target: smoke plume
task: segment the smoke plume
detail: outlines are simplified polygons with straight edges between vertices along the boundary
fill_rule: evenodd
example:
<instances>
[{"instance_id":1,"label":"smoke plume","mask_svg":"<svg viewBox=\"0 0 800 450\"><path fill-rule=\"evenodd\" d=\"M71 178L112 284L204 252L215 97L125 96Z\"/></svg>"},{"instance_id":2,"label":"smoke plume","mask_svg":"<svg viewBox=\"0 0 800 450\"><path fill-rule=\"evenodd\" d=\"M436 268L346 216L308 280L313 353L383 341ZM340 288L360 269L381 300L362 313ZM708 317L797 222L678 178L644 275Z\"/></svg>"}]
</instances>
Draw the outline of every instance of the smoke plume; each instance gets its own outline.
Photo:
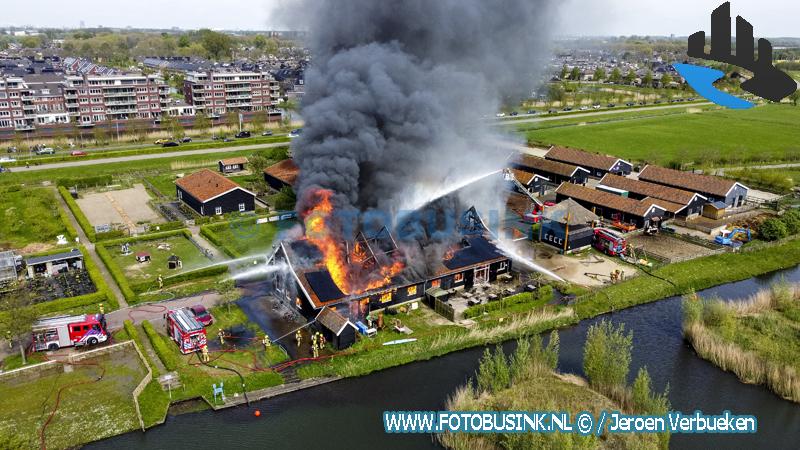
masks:
<instances>
[{"instance_id":1,"label":"smoke plume","mask_svg":"<svg viewBox=\"0 0 800 450\"><path fill-rule=\"evenodd\" d=\"M542 0L379 0L310 0L293 3L281 13L290 15L290 24L309 30L312 63L306 74L306 94L302 101L303 133L293 144L294 159L300 168L297 210L302 213L310 207L311 193L318 188L333 190L332 200L339 211L361 212L373 209L395 212L413 191L441 189L442 185L502 167L508 152L495 145L497 137L489 131L488 117L493 117L501 101L511 101L528 96L537 81L548 55L548 36L554 16L553 3Z\"/></svg>"}]
</instances>

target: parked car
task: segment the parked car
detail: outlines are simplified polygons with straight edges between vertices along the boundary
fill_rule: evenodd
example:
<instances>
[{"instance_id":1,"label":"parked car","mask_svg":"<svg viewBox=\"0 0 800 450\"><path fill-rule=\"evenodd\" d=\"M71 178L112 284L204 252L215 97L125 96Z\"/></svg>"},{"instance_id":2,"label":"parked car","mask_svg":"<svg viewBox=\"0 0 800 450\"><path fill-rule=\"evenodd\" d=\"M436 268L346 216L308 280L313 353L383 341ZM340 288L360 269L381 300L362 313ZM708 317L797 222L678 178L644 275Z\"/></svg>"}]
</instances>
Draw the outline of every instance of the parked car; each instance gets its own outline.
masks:
<instances>
[{"instance_id":1,"label":"parked car","mask_svg":"<svg viewBox=\"0 0 800 450\"><path fill-rule=\"evenodd\" d=\"M510 113L510 116L517 116L518 114L518 112L516 111L514 111Z\"/></svg>"},{"instance_id":2,"label":"parked car","mask_svg":"<svg viewBox=\"0 0 800 450\"><path fill-rule=\"evenodd\" d=\"M601 105L599 104L596 104L592 105L592 108L595 109L600 109L601 107Z\"/></svg>"},{"instance_id":3,"label":"parked car","mask_svg":"<svg viewBox=\"0 0 800 450\"><path fill-rule=\"evenodd\" d=\"M656 104L660 104L663 102L660 100L656 100L652 103Z\"/></svg>"},{"instance_id":4,"label":"parked car","mask_svg":"<svg viewBox=\"0 0 800 450\"><path fill-rule=\"evenodd\" d=\"M83 156L87 156L87 154L85 151L75 150L77 151L72 151L70 154L70 156L78 157Z\"/></svg>"},{"instance_id":5,"label":"parked car","mask_svg":"<svg viewBox=\"0 0 800 450\"><path fill-rule=\"evenodd\" d=\"M205 327L206 327L214 323L214 319L210 312L202 305L196 305L189 308L197 320Z\"/></svg>"},{"instance_id":6,"label":"parked car","mask_svg":"<svg viewBox=\"0 0 800 450\"><path fill-rule=\"evenodd\" d=\"M627 102L629 103L626 103L626 106L630 107L635 106L635 103L631 102Z\"/></svg>"},{"instance_id":7,"label":"parked car","mask_svg":"<svg viewBox=\"0 0 800 450\"><path fill-rule=\"evenodd\" d=\"M223 142L231 142L235 139L229 137L225 137L221 140L223 140Z\"/></svg>"},{"instance_id":8,"label":"parked car","mask_svg":"<svg viewBox=\"0 0 800 450\"><path fill-rule=\"evenodd\" d=\"M192 138L188 137L183 137L181 140L182 143L187 143L192 142Z\"/></svg>"},{"instance_id":9,"label":"parked car","mask_svg":"<svg viewBox=\"0 0 800 450\"><path fill-rule=\"evenodd\" d=\"M179 146L179 144L178 142L170 141L166 141L162 143L162 147L175 147Z\"/></svg>"},{"instance_id":10,"label":"parked car","mask_svg":"<svg viewBox=\"0 0 800 450\"><path fill-rule=\"evenodd\" d=\"M1 158L0 159L0 163L7 163L14 162L17 160L13 158L3 157Z\"/></svg>"},{"instance_id":11,"label":"parked car","mask_svg":"<svg viewBox=\"0 0 800 450\"><path fill-rule=\"evenodd\" d=\"M534 115L538 113L538 112L539 111L535 110L532 109L527 111L527 114L532 115Z\"/></svg>"},{"instance_id":12,"label":"parked car","mask_svg":"<svg viewBox=\"0 0 800 450\"><path fill-rule=\"evenodd\" d=\"M216 135L212 135L211 139L214 140L220 140L221 138L220 136Z\"/></svg>"},{"instance_id":13,"label":"parked car","mask_svg":"<svg viewBox=\"0 0 800 450\"><path fill-rule=\"evenodd\" d=\"M549 111L548 109L548 114L556 114L558 111L555 109L550 109Z\"/></svg>"},{"instance_id":14,"label":"parked car","mask_svg":"<svg viewBox=\"0 0 800 450\"><path fill-rule=\"evenodd\" d=\"M589 107L584 105L579 108L580 111L585 111L589 109Z\"/></svg>"},{"instance_id":15,"label":"parked car","mask_svg":"<svg viewBox=\"0 0 800 450\"><path fill-rule=\"evenodd\" d=\"M269 130L266 130L261 133L262 136L271 136L273 135L273 131Z\"/></svg>"},{"instance_id":16,"label":"parked car","mask_svg":"<svg viewBox=\"0 0 800 450\"><path fill-rule=\"evenodd\" d=\"M17 147L13 146L9 147L8 146L7 153L17 153L18 151Z\"/></svg>"},{"instance_id":17,"label":"parked car","mask_svg":"<svg viewBox=\"0 0 800 450\"><path fill-rule=\"evenodd\" d=\"M613 108L617 106L613 103L610 103L606 106L609 108Z\"/></svg>"},{"instance_id":18,"label":"parked car","mask_svg":"<svg viewBox=\"0 0 800 450\"><path fill-rule=\"evenodd\" d=\"M688 101L693 101L697 100L693 97L691 97L686 100Z\"/></svg>"},{"instance_id":19,"label":"parked car","mask_svg":"<svg viewBox=\"0 0 800 450\"><path fill-rule=\"evenodd\" d=\"M49 155L55 154L55 150L53 148L47 147L44 147L37 149L35 153L38 155L40 155L51 154Z\"/></svg>"},{"instance_id":20,"label":"parked car","mask_svg":"<svg viewBox=\"0 0 800 450\"><path fill-rule=\"evenodd\" d=\"M159 139L153 142L155 143L153 144L158 145L162 144L169 141L166 139Z\"/></svg>"},{"instance_id":21,"label":"parked car","mask_svg":"<svg viewBox=\"0 0 800 450\"><path fill-rule=\"evenodd\" d=\"M497 112L496 117L500 118L505 117L505 113L504 113L500 112L502 113L498 113Z\"/></svg>"},{"instance_id":22,"label":"parked car","mask_svg":"<svg viewBox=\"0 0 800 450\"><path fill-rule=\"evenodd\" d=\"M247 138L251 137L251 133L248 131L241 131L234 136L237 138Z\"/></svg>"},{"instance_id":23,"label":"parked car","mask_svg":"<svg viewBox=\"0 0 800 450\"><path fill-rule=\"evenodd\" d=\"M289 138L294 138L299 136L302 132L302 128L297 129L291 130L289 134L288 135Z\"/></svg>"}]
</instances>

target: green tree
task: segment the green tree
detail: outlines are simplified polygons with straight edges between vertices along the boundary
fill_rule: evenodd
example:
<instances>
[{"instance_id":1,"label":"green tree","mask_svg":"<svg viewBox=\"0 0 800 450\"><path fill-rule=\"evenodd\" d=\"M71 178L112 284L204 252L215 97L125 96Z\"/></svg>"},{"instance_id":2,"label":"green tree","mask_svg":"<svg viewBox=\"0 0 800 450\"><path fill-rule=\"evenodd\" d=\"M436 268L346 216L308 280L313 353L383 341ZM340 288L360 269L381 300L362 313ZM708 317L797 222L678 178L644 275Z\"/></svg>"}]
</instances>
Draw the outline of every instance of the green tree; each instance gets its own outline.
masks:
<instances>
[{"instance_id":1,"label":"green tree","mask_svg":"<svg viewBox=\"0 0 800 450\"><path fill-rule=\"evenodd\" d=\"M621 81L622 77L621 72L616 66L612 71L608 79L612 82L614 83L618 83Z\"/></svg>"},{"instance_id":2,"label":"green tree","mask_svg":"<svg viewBox=\"0 0 800 450\"><path fill-rule=\"evenodd\" d=\"M781 218L786 227L788 235L792 235L800 233L800 212L796 209L790 209L785 212Z\"/></svg>"},{"instance_id":3,"label":"green tree","mask_svg":"<svg viewBox=\"0 0 800 450\"><path fill-rule=\"evenodd\" d=\"M559 77L560 80L562 80L566 79L567 75L568 75L569 71L568 67L565 65L563 65L560 72Z\"/></svg>"},{"instance_id":4,"label":"green tree","mask_svg":"<svg viewBox=\"0 0 800 450\"><path fill-rule=\"evenodd\" d=\"M206 134L212 125L211 120L205 112L198 112L195 117L194 122L194 129L198 130L202 134Z\"/></svg>"},{"instance_id":5,"label":"green tree","mask_svg":"<svg viewBox=\"0 0 800 450\"><path fill-rule=\"evenodd\" d=\"M630 69L628 73L626 75L624 80L626 84L633 84L633 83L636 78L636 74L634 70Z\"/></svg>"},{"instance_id":6,"label":"green tree","mask_svg":"<svg viewBox=\"0 0 800 450\"><path fill-rule=\"evenodd\" d=\"M668 73L664 73L662 77L661 78L660 83L661 87L666 88L670 87L670 85L673 81L673 80L672 76Z\"/></svg>"},{"instance_id":7,"label":"green tree","mask_svg":"<svg viewBox=\"0 0 800 450\"><path fill-rule=\"evenodd\" d=\"M648 71L642 80L642 85L646 87L652 87L653 81L653 75L652 71L648 70Z\"/></svg>"},{"instance_id":8,"label":"green tree","mask_svg":"<svg viewBox=\"0 0 800 450\"><path fill-rule=\"evenodd\" d=\"M33 307L33 300L28 289L18 289L9 293L5 293L0 301L0 334L5 338L11 338L11 341L16 341L19 349L23 365L27 364L24 341L30 335L32 326L37 319L37 315Z\"/></svg>"},{"instance_id":9,"label":"green tree","mask_svg":"<svg viewBox=\"0 0 800 450\"><path fill-rule=\"evenodd\" d=\"M510 378L512 383L516 383L525 378L526 375L530 369L531 361L531 339L521 338L517 342L517 346L509 361Z\"/></svg>"},{"instance_id":10,"label":"green tree","mask_svg":"<svg viewBox=\"0 0 800 450\"><path fill-rule=\"evenodd\" d=\"M552 330L550 336L547 346L544 351L544 355L547 365L550 369L555 370L557 366L560 350L560 340L559 335L557 330Z\"/></svg>"},{"instance_id":11,"label":"green tree","mask_svg":"<svg viewBox=\"0 0 800 450\"><path fill-rule=\"evenodd\" d=\"M624 324L615 327L611 322L604 319L600 322L591 326L588 331L584 350L583 367L591 385L606 393L625 385L631 360L632 333L625 333Z\"/></svg>"},{"instance_id":12,"label":"green tree","mask_svg":"<svg viewBox=\"0 0 800 450\"><path fill-rule=\"evenodd\" d=\"M574 67L573 67L570 73L570 79L572 80L579 81L581 78L581 73L580 69L576 66Z\"/></svg>"},{"instance_id":13,"label":"green tree","mask_svg":"<svg viewBox=\"0 0 800 450\"><path fill-rule=\"evenodd\" d=\"M566 92L564 88L561 84L555 83L549 83L548 86L547 98L550 103L553 103L557 101L563 103L566 98Z\"/></svg>"},{"instance_id":14,"label":"green tree","mask_svg":"<svg viewBox=\"0 0 800 450\"><path fill-rule=\"evenodd\" d=\"M288 186L284 186L276 196L274 201L276 210L286 211L294 209L296 201L296 195L293 189Z\"/></svg>"},{"instance_id":15,"label":"green tree","mask_svg":"<svg viewBox=\"0 0 800 450\"><path fill-rule=\"evenodd\" d=\"M798 102L800 102L800 90L795 90L789 97L789 98L794 106L798 106Z\"/></svg>"},{"instance_id":16,"label":"green tree","mask_svg":"<svg viewBox=\"0 0 800 450\"><path fill-rule=\"evenodd\" d=\"M182 35L178 38L178 47L180 48L184 48L189 47L191 43L189 38L186 34Z\"/></svg>"},{"instance_id":17,"label":"green tree","mask_svg":"<svg viewBox=\"0 0 800 450\"><path fill-rule=\"evenodd\" d=\"M239 112L234 109L229 108L225 114L224 121L230 128L238 130L239 122Z\"/></svg>"},{"instance_id":18,"label":"green tree","mask_svg":"<svg viewBox=\"0 0 800 450\"><path fill-rule=\"evenodd\" d=\"M597 67L594 72L593 77L593 81L601 81L605 79L606 78L606 74L604 68L600 67Z\"/></svg>"},{"instance_id":19,"label":"green tree","mask_svg":"<svg viewBox=\"0 0 800 450\"><path fill-rule=\"evenodd\" d=\"M253 39L253 45L260 50L264 50L266 48L267 44L267 40L264 36L259 34L260 35L256 35Z\"/></svg>"},{"instance_id":20,"label":"green tree","mask_svg":"<svg viewBox=\"0 0 800 450\"><path fill-rule=\"evenodd\" d=\"M20 45L25 48L39 48L42 44L42 39L38 36L25 36L20 39Z\"/></svg>"},{"instance_id":21,"label":"green tree","mask_svg":"<svg viewBox=\"0 0 800 450\"><path fill-rule=\"evenodd\" d=\"M786 225L780 218L771 218L764 221L759 227L759 234L764 240L771 241L779 240L788 236L788 230Z\"/></svg>"},{"instance_id":22,"label":"green tree","mask_svg":"<svg viewBox=\"0 0 800 450\"><path fill-rule=\"evenodd\" d=\"M93 132L93 136L96 144L100 145L104 144L108 142L108 131L105 127L101 126L96 126Z\"/></svg>"},{"instance_id":23,"label":"green tree","mask_svg":"<svg viewBox=\"0 0 800 450\"><path fill-rule=\"evenodd\" d=\"M231 55L234 44L232 37L226 34L217 32L207 29L201 29L198 33L200 38L200 42L208 54L210 58L217 60L228 57Z\"/></svg>"}]
</instances>

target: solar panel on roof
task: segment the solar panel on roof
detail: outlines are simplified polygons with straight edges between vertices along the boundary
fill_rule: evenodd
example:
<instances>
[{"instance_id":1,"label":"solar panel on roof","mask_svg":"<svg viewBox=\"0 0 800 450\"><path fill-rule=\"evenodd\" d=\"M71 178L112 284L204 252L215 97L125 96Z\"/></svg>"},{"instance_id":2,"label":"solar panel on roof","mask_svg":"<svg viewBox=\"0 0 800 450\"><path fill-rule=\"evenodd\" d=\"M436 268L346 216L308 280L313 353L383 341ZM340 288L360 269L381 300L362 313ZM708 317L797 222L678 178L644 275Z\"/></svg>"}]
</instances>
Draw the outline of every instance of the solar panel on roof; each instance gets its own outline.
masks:
<instances>
[{"instance_id":1,"label":"solar panel on roof","mask_svg":"<svg viewBox=\"0 0 800 450\"><path fill-rule=\"evenodd\" d=\"M305 273L305 276L312 289L317 295L321 302L339 299L345 297L345 294L338 288L327 270L321 270L314 272L309 272Z\"/></svg>"}]
</instances>

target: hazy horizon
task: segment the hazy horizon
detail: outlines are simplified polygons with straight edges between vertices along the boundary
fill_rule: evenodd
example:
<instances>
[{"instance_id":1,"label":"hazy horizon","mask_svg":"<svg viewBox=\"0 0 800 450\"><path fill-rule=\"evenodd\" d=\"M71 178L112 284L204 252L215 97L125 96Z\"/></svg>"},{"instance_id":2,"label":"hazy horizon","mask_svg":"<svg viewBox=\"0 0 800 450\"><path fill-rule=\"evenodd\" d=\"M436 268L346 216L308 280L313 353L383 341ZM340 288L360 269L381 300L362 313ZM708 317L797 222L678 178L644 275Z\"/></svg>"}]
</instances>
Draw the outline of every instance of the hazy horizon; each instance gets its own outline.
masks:
<instances>
[{"instance_id":1,"label":"hazy horizon","mask_svg":"<svg viewBox=\"0 0 800 450\"><path fill-rule=\"evenodd\" d=\"M77 0L67 3L60 0L31 0L23 7L7 8L0 22L0 26L29 26L47 28L79 28L82 22L87 29L96 27L169 29L173 27L184 29L206 28L228 30L284 30L291 29L273 19L270 12L275 5L281 3L291 4L291 0L229 0L223 4L209 0L173 0L168 3L158 0L139 0L135 2L113 2L94 0ZM602 0L598 1L568 0L561 7L561 21L553 24L555 36L686 36L698 30L710 30L710 11L723 2L719 0L673 0L669 2L649 0ZM795 20L800 16L800 3L786 0L763 0L759 2L731 2L731 16L741 15L753 24L756 37L800 37Z\"/></svg>"}]
</instances>

